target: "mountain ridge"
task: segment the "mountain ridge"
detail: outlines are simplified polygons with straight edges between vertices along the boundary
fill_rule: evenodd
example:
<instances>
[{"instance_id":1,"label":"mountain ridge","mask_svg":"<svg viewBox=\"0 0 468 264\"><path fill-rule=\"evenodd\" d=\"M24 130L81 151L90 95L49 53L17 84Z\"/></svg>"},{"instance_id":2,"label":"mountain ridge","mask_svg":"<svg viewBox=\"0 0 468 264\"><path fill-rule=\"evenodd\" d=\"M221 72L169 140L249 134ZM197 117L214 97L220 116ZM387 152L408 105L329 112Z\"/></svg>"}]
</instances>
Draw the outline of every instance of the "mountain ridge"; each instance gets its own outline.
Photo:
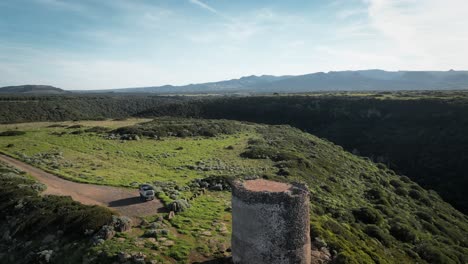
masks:
<instances>
[{"instance_id":1,"label":"mountain ridge","mask_svg":"<svg viewBox=\"0 0 468 264\"><path fill-rule=\"evenodd\" d=\"M198 83L178 86L172 85L153 86L129 88L121 88L105 90L81 91L75 92L92 92L139 93L160 93L164 94L183 93L261 93L284 92L288 93L307 92L334 91L388 91L411 90L451 90L468 89L468 71L387 71L376 69L368 70L319 72L293 76L289 75L280 76L268 75L262 75L258 76L254 75L246 76L236 79L225 80L216 82Z\"/></svg>"},{"instance_id":2,"label":"mountain ridge","mask_svg":"<svg viewBox=\"0 0 468 264\"><path fill-rule=\"evenodd\" d=\"M0 93L5 94L60 94L71 93L68 91L66 91L60 88L48 85L19 85L17 86L10 86L0 87Z\"/></svg>"}]
</instances>

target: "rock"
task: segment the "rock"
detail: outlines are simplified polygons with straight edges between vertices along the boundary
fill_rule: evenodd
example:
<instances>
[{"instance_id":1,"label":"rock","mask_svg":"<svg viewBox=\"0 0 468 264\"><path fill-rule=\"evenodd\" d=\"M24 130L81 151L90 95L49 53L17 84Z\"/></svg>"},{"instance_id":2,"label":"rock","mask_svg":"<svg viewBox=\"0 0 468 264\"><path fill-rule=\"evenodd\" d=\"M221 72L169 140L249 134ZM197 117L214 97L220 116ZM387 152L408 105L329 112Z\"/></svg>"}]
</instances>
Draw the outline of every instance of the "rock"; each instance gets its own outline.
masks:
<instances>
[{"instance_id":1,"label":"rock","mask_svg":"<svg viewBox=\"0 0 468 264\"><path fill-rule=\"evenodd\" d=\"M3 235L2 238L3 241L9 241L11 240L10 231L8 230L6 230Z\"/></svg>"},{"instance_id":2,"label":"rock","mask_svg":"<svg viewBox=\"0 0 468 264\"><path fill-rule=\"evenodd\" d=\"M156 237L167 236L169 234L169 230L165 229L149 229L151 230L147 230L144 234L145 237Z\"/></svg>"},{"instance_id":3,"label":"rock","mask_svg":"<svg viewBox=\"0 0 468 264\"><path fill-rule=\"evenodd\" d=\"M208 237L212 236L212 233L209 231L203 231L201 234L204 236L210 236Z\"/></svg>"},{"instance_id":4,"label":"rock","mask_svg":"<svg viewBox=\"0 0 468 264\"><path fill-rule=\"evenodd\" d=\"M320 250L312 249L311 253L312 259L311 264L323 264L330 263L332 260L332 256L328 249L324 247L323 246Z\"/></svg>"},{"instance_id":5,"label":"rock","mask_svg":"<svg viewBox=\"0 0 468 264\"><path fill-rule=\"evenodd\" d=\"M42 241L43 244L48 244L54 241L55 240L55 236L51 234L48 234L47 237L46 235Z\"/></svg>"},{"instance_id":6,"label":"rock","mask_svg":"<svg viewBox=\"0 0 468 264\"><path fill-rule=\"evenodd\" d=\"M175 244L174 241L170 240L165 240L167 241L164 241L162 245L165 246L170 247L174 245Z\"/></svg>"},{"instance_id":7,"label":"rock","mask_svg":"<svg viewBox=\"0 0 468 264\"><path fill-rule=\"evenodd\" d=\"M216 191L222 191L223 189L223 188L222 184L217 184L213 186L209 189Z\"/></svg>"},{"instance_id":8,"label":"rock","mask_svg":"<svg viewBox=\"0 0 468 264\"><path fill-rule=\"evenodd\" d=\"M125 216L113 216L112 225L116 231L121 232L125 232L130 230L131 228L132 223L131 219Z\"/></svg>"},{"instance_id":9,"label":"rock","mask_svg":"<svg viewBox=\"0 0 468 264\"><path fill-rule=\"evenodd\" d=\"M104 225L98 232L95 236L95 238L100 239L107 240L112 239L115 235L115 231L113 226Z\"/></svg>"},{"instance_id":10,"label":"rock","mask_svg":"<svg viewBox=\"0 0 468 264\"><path fill-rule=\"evenodd\" d=\"M225 244L221 243L217 245L218 250L221 254L222 253L226 252L227 248L227 246Z\"/></svg>"},{"instance_id":11,"label":"rock","mask_svg":"<svg viewBox=\"0 0 468 264\"><path fill-rule=\"evenodd\" d=\"M44 250L37 253L37 258L40 264L41 263L50 263L51 257L52 259L53 251L54 250Z\"/></svg>"},{"instance_id":12,"label":"rock","mask_svg":"<svg viewBox=\"0 0 468 264\"><path fill-rule=\"evenodd\" d=\"M148 225L149 223L147 220L143 219L142 219L140 223L140 227L144 227Z\"/></svg>"},{"instance_id":13,"label":"rock","mask_svg":"<svg viewBox=\"0 0 468 264\"><path fill-rule=\"evenodd\" d=\"M120 263L124 263L128 261L131 257L131 255L125 252L120 252L117 254L117 258Z\"/></svg>"},{"instance_id":14,"label":"rock","mask_svg":"<svg viewBox=\"0 0 468 264\"><path fill-rule=\"evenodd\" d=\"M176 212L182 212L186 210L186 209L190 207L190 205L187 200L182 199L178 199L171 203L169 207L170 210Z\"/></svg>"},{"instance_id":15,"label":"rock","mask_svg":"<svg viewBox=\"0 0 468 264\"><path fill-rule=\"evenodd\" d=\"M171 219L175 217L175 215L174 211L170 211L167 218L170 220Z\"/></svg>"},{"instance_id":16,"label":"rock","mask_svg":"<svg viewBox=\"0 0 468 264\"><path fill-rule=\"evenodd\" d=\"M149 227L149 228L153 229L157 229L161 228L161 224L156 222L154 222L150 224Z\"/></svg>"},{"instance_id":17,"label":"rock","mask_svg":"<svg viewBox=\"0 0 468 264\"><path fill-rule=\"evenodd\" d=\"M312 242L314 246L318 248L319 249L323 247L327 247L327 243L322 239L319 237L315 237Z\"/></svg>"},{"instance_id":18,"label":"rock","mask_svg":"<svg viewBox=\"0 0 468 264\"><path fill-rule=\"evenodd\" d=\"M132 254L132 259L133 263L138 264L145 264L145 261L146 255L141 252L137 252L139 253Z\"/></svg>"},{"instance_id":19,"label":"rock","mask_svg":"<svg viewBox=\"0 0 468 264\"><path fill-rule=\"evenodd\" d=\"M94 243L96 245L100 245L106 242L105 241L105 240L101 238L99 238L95 240Z\"/></svg>"}]
</instances>

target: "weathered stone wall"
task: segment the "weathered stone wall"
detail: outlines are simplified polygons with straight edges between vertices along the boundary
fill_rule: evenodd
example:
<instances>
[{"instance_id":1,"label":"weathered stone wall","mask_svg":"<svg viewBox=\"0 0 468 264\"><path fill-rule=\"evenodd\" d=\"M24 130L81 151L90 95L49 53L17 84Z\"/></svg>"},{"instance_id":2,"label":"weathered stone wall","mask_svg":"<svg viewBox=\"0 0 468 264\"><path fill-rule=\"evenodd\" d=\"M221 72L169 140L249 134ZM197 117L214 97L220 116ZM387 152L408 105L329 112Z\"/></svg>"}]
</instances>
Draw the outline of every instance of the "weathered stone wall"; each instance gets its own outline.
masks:
<instances>
[{"instance_id":1,"label":"weathered stone wall","mask_svg":"<svg viewBox=\"0 0 468 264\"><path fill-rule=\"evenodd\" d=\"M232 198L232 254L234 263L251 264L260 264L264 263L273 264L309 264L311 256L309 206L309 192L305 186L300 184L289 185L286 191L270 190L253 190L245 187L245 182L237 182L233 183Z\"/></svg>"}]
</instances>

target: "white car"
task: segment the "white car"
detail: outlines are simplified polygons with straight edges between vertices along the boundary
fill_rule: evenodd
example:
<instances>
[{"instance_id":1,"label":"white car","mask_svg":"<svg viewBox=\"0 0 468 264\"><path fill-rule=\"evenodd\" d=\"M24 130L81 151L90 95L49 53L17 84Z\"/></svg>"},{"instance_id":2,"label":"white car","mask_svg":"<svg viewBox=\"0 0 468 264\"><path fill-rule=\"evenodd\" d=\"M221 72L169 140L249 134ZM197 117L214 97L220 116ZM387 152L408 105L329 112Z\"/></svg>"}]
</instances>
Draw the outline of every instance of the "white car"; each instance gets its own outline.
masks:
<instances>
[{"instance_id":1,"label":"white car","mask_svg":"<svg viewBox=\"0 0 468 264\"><path fill-rule=\"evenodd\" d=\"M145 201L152 200L155 198L155 194L154 190L152 186L148 184L143 184L139 186L140 199L145 200Z\"/></svg>"}]
</instances>

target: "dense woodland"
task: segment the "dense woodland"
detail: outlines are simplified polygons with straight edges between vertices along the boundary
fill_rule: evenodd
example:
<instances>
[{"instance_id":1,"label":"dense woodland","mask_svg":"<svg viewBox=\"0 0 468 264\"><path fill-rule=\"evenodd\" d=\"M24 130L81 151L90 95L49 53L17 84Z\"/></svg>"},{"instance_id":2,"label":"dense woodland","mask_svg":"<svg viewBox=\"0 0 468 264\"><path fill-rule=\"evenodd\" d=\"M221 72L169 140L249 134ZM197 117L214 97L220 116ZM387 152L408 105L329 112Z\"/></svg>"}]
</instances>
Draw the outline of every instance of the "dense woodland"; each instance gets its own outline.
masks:
<instances>
[{"instance_id":1,"label":"dense woodland","mask_svg":"<svg viewBox=\"0 0 468 264\"><path fill-rule=\"evenodd\" d=\"M175 116L232 119L272 124L288 124L329 140L356 154L369 157L375 161L384 163L399 173L406 175L427 188L436 190L442 197L464 213L468 212L468 200L464 190L468 183L467 173L468 169L468 115L468 100L465 93L440 93L426 94L381 94L353 96L349 95L279 96L225 97L169 97L134 95L105 95L27 96L8 96L0 97L0 122L5 123L36 121L54 121L84 119L123 118L133 116Z\"/></svg>"}]
</instances>

